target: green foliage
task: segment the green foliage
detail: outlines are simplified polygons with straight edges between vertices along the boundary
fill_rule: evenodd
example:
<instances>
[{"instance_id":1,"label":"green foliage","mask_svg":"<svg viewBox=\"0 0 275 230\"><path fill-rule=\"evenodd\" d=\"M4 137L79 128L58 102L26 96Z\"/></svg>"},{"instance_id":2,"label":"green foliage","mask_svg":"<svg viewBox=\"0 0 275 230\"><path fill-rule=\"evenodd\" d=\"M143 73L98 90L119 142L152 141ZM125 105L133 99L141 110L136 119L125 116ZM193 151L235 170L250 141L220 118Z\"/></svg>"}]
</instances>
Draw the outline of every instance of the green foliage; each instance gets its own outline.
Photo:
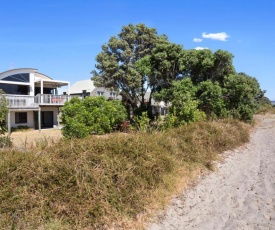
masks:
<instances>
[{"instance_id":1,"label":"green foliage","mask_svg":"<svg viewBox=\"0 0 275 230\"><path fill-rule=\"evenodd\" d=\"M104 97L87 97L83 100L75 97L68 102L67 101L62 109L62 121L64 124L62 131L63 135L67 138L73 138L71 137L82 138L86 137L90 134L102 134L111 132L114 127L122 122L126 117L126 111L120 101L114 100L107 101Z\"/></svg>"},{"instance_id":2,"label":"green foliage","mask_svg":"<svg viewBox=\"0 0 275 230\"><path fill-rule=\"evenodd\" d=\"M205 112L208 118L221 118L226 117L227 112L225 102L223 98L223 93L224 91L217 81L213 83L213 82L209 80L201 82L200 82L198 86L197 96L199 100L199 109Z\"/></svg>"},{"instance_id":3,"label":"green foliage","mask_svg":"<svg viewBox=\"0 0 275 230\"><path fill-rule=\"evenodd\" d=\"M259 84L257 80L243 73L239 73L239 74L227 76L224 80L225 96L225 100L227 109L233 117L245 121L252 121L253 115L256 111L258 107L257 99L262 92L260 88Z\"/></svg>"},{"instance_id":4,"label":"green foliage","mask_svg":"<svg viewBox=\"0 0 275 230\"><path fill-rule=\"evenodd\" d=\"M205 119L205 113L198 109L198 105L199 103L195 96L197 91L197 87L193 84L190 78L185 78L185 79L178 81L173 82L171 88L163 90L160 93L156 94L157 99L172 103L169 109L169 114L166 120L168 122L167 127L174 126L174 127L198 121Z\"/></svg>"},{"instance_id":5,"label":"green foliage","mask_svg":"<svg viewBox=\"0 0 275 230\"><path fill-rule=\"evenodd\" d=\"M1 136L0 137L0 148L11 147L12 145L12 141L10 137L9 136L5 136L3 135Z\"/></svg>"},{"instance_id":6,"label":"green foliage","mask_svg":"<svg viewBox=\"0 0 275 230\"><path fill-rule=\"evenodd\" d=\"M26 125L19 125L16 127L11 127L11 132L20 131L25 131L30 129L30 127Z\"/></svg>"},{"instance_id":7,"label":"green foliage","mask_svg":"<svg viewBox=\"0 0 275 230\"><path fill-rule=\"evenodd\" d=\"M216 82L223 83L224 77L230 74L234 74L235 71L232 60L233 59L233 55L227 51L219 50L213 53L211 50L206 49L202 50L190 50L186 51L184 56L182 60L182 65L184 70L183 73L185 76L189 76L196 85L203 81L210 80L213 82L218 81Z\"/></svg>"},{"instance_id":8,"label":"green foliage","mask_svg":"<svg viewBox=\"0 0 275 230\"><path fill-rule=\"evenodd\" d=\"M6 130L6 116L8 112L8 108L7 107L8 103L6 99L3 94L4 94L4 92L1 88L0 90L0 135L6 134L4 133L8 130Z\"/></svg>"},{"instance_id":9,"label":"green foliage","mask_svg":"<svg viewBox=\"0 0 275 230\"><path fill-rule=\"evenodd\" d=\"M143 24L136 24L138 25L129 24L128 26L124 26L118 36L111 37L107 44L102 45L102 51L97 55L96 60L97 61L96 68L97 70L92 71L93 75L92 80L98 85L116 89L121 91L121 93L127 102L134 108L137 106L137 102L143 103L143 100L139 97L143 97L147 87L145 84L148 80L148 75L151 69L149 61L149 56L157 41L158 37L156 29L147 27Z\"/></svg>"},{"instance_id":10,"label":"green foliage","mask_svg":"<svg viewBox=\"0 0 275 230\"><path fill-rule=\"evenodd\" d=\"M103 86L116 89L120 91L125 103L129 104L135 116L138 103L142 110L149 112L151 103L151 96L145 105L144 96L146 92L150 94L164 88L170 87L173 80L181 79L181 66L180 61L183 54L183 50L181 45L170 43L165 35L159 36L155 28L149 28L142 24L124 26L117 37L111 37L108 43L102 46L102 51L97 55L96 60L97 61L96 70L92 71L95 84L99 86ZM149 86L151 90L149 91Z\"/></svg>"},{"instance_id":11,"label":"green foliage","mask_svg":"<svg viewBox=\"0 0 275 230\"><path fill-rule=\"evenodd\" d=\"M265 92L261 90L256 80L245 74L237 74L233 65L233 55L229 52L220 49L214 52L208 49L200 50L184 50L182 45L171 43L165 35L158 36L156 29L146 27L144 24L130 25L123 27L120 33L115 37L111 37L108 43L102 46L102 51L97 55L96 59L97 63L96 67L97 71L92 71L95 84L115 89L120 91L128 111L128 115L132 114L140 116L142 112L147 112L150 118L151 106L151 100L152 94L156 101L164 100L172 105L170 109L171 116L167 119L169 128L173 122L176 125L184 124L203 119L206 115L209 119L221 118L229 116L246 121L251 121L256 110L260 105ZM184 81L177 86L172 82L181 81L185 78L190 78L193 85ZM149 93L149 100L145 101L145 93ZM182 85L188 85L184 88Z\"/></svg>"},{"instance_id":12,"label":"green foliage","mask_svg":"<svg viewBox=\"0 0 275 230\"><path fill-rule=\"evenodd\" d=\"M150 125L150 119L148 117L147 112L142 112L142 115L140 116L135 116L134 119L134 126L138 131L145 132L149 129Z\"/></svg>"}]
</instances>

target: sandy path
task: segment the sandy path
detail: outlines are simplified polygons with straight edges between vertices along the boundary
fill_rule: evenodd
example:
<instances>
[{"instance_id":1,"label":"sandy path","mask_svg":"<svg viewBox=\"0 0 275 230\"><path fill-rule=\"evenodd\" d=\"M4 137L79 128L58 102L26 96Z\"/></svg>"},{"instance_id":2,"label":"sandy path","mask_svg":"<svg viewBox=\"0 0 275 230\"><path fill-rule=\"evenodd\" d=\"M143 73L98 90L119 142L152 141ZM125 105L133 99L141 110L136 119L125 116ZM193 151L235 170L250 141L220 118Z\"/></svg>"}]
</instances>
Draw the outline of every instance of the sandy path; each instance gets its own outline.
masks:
<instances>
[{"instance_id":1,"label":"sandy path","mask_svg":"<svg viewBox=\"0 0 275 230\"><path fill-rule=\"evenodd\" d=\"M165 214L148 227L148 230L179 229L187 230L206 229L275 229L275 115L268 117L260 117L262 120L262 124L257 126L256 131L252 134L251 141L245 148L241 148L229 154L224 163L218 165L218 170L202 179L197 186L183 193L181 197L174 199L170 207L167 209Z\"/></svg>"}]
</instances>

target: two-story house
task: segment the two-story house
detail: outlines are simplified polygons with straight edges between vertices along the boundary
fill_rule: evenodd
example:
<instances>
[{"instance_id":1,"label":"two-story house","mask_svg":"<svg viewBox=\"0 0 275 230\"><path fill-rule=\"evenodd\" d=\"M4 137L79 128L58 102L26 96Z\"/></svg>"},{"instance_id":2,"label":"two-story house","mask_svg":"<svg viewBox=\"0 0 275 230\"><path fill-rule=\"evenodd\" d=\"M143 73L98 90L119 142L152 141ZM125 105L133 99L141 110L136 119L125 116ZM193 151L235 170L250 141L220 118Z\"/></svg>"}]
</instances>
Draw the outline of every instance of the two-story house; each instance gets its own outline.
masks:
<instances>
[{"instance_id":1,"label":"two-story house","mask_svg":"<svg viewBox=\"0 0 275 230\"><path fill-rule=\"evenodd\" d=\"M54 80L44 74L38 72L37 69L29 68L21 68L17 69L13 69L0 73L0 88L4 91L8 104L7 123L9 134L11 130L11 127L26 126L40 130L44 128L51 128L58 125L58 119L57 119L61 106L70 99L70 83L67 81ZM67 95L58 95L58 89L63 86L68 86L68 91Z\"/></svg>"}]
</instances>

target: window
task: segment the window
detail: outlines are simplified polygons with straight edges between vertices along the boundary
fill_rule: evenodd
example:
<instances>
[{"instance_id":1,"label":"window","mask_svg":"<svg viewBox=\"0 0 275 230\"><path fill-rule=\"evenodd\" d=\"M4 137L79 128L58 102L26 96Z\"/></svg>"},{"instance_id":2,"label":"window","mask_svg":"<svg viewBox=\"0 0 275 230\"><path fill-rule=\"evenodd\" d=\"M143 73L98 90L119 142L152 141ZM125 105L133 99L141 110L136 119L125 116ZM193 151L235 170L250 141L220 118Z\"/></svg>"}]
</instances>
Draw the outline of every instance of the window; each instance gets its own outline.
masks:
<instances>
[{"instance_id":1,"label":"window","mask_svg":"<svg viewBox=\"0 0 275 230\"><path fill-rule=\"evenodd\" d=\"M23 82L30 82L30 80L29 73L23 73L19 74L16 74L8 76L2 79L3 80L8 81Z\"/></svg>"},{"instance_id":2,"label":"window","mask_svg":"<svg viewBox=\"0 0 275 230\"><path fill-rule=\"evenodd\" d=\"M15 115L15 122L16 124L23 123L27 123L27 112L16 112Z\"/></svg>"},{"instance_id":3,"label":"window","mask_svg":"<svg viewBox=\"0 0 275 230\"><path fill-rule=\"evenodd\" d=\"M115 98L116 96L116 92L111 91L110 93L110 97Z\"/></svg>"},{"instance_id":4,"label":"window","mask_svg":"<svg viewBox=\"0 0 275 230\"><path fill-rule=\"evenodd\" d=\"M97 95L100 96L104 96L104 92L102 91L97 91Z\"/></svg>"},{"instance_id":5,"label":"window","mask_svg":"<svg viewBox=\"0 0 275 230\"><path fill-rule=\"evenodd\" d=\"M1 89L7 94L11 94L24 95L28 95L29 93L29 86L25 85L20 85L8 84L0 83L0 89Z\"/></svg>"}]
</instances>

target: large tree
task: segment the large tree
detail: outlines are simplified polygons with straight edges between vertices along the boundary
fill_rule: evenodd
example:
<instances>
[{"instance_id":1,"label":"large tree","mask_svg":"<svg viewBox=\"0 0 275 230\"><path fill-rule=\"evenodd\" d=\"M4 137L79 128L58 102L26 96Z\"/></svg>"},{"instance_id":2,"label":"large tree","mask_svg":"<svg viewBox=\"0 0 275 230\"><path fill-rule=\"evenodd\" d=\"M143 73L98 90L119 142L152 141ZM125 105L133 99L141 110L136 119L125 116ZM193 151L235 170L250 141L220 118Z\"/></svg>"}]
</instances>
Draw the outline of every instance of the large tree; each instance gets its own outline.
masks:
<instances>
[{"instance_id":1,"label":"large tree","mask_svg":"<svg viewBox=\"0 0 275 230\"><path fill-rule=\"evenodd\" d=\"M155 47L158 37L156 29L147 27L143 24L136 24L138 25L129 24L128 26L124 26L118 36L111 37L107 44L102 45L102 50L96 57L97 64L95 66L97 70L92 71L93 76L92 80L94 80L96 85L99 85L118 90L127 101L133 109L136 107L138 103L144 103L144 94L146 93L148 86L148 77L145 72L139 72L136 67L136 62L151 54L152 49Z\"/></svg>"},{"instance_id":2,"label":"large tree","mask_svg":"<svg viewBox=\"0 0 275 230\"><path fill-rule=\"evenodd\" d=\"M172 81L181 77L180 66L180 61L183 54L183 50L181 45L170 43L166 35L158 36L156 29L147 27L143 24L133 25L132 24L123 27L121 32L116 36L111 37L107 44L102 45L102 51L96 56L96 70L92 71L93 76L91 80L94 80L96 85L111 88L118 90L133 111L138 105L144 109L149 109L151 102L151 94L157 90L170 86ZM149 94L149 101L145 101L144 97L147 91Z\"/></svg>"}]
</instances>

